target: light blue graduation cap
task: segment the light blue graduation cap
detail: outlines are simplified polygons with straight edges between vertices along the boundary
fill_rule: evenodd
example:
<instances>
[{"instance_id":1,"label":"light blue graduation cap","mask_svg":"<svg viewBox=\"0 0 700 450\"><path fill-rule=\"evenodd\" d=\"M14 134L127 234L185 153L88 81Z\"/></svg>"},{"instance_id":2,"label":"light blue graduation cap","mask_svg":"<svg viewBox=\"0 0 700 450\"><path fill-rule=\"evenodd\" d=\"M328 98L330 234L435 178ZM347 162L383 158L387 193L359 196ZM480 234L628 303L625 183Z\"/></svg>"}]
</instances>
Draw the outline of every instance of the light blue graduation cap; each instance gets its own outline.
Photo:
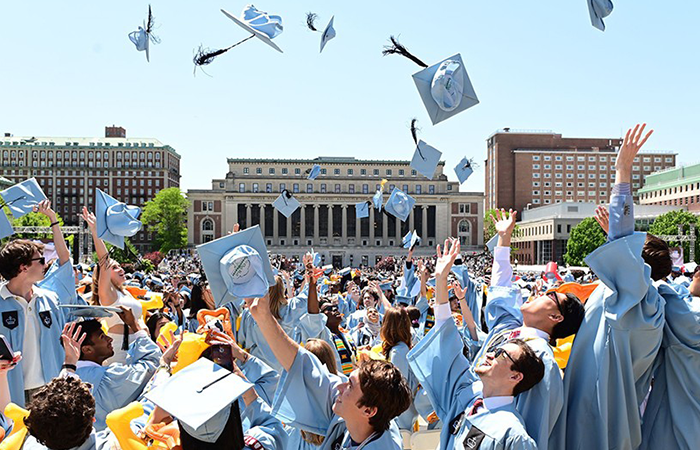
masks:
<instances>
[{"instance_id":1,"label":"light blue graduation cap","mask_svg":"<svg viewBox=\"0 0 700 450\"><path fill-rule=\"evenodd\" d=\"M383 291L391 291L393 287L393 283L389 281L390 282L384 282L379 284L379 288Z\"/></svg>"},{"instance_id":2,"label":"light blue graduation cap","mask_svg":"<svg viewBox=\"0 0 700 450\"><path fill-rule=\"evenodd\" d=\"M221 12L251 34L264 42L282 54L282 50L271 40L283 32L282 19L279 15L271 15L266 12L257 10L253 5L247 5L242 12L241 17L237 17L222 9Z\"/></svg>"},{"instance_id":3,"label":"light blue graduation cap","mask_svg":"<svg viewBox=\"0 0 700 450\"><path fill-rule=\"evenodd\" d=\"M300 207L300 203L295 199L289 191L285 189L280 195L272 204L278 211L288 218Z\"/></svg>"},{"instance_id":4,"label":"light blue graduation cap","mask_svg":"<svg viewBox=\"0 0 700 450\"><path fill-rule=\"evenodd\" d=\"M409 215L415 204L415 200L410 196L397 188L394 188L385 206L386 211L398 218L404 222L407 220Z\"/></svg>"},{"instance_id":5,"label":"light blue graduation cap","mask_svg":"<svg viewBox=\"0 0 700 450\"><path fill-rule=\"evenodd\" d=\"M14 230L12 226L10 221L6 215L4 211L0 211L0 239L10 236L14 234Z\"/></svg>"},{"instance_id":6,"label":"light blue graduation cap","mask_svg":"<svg viewBox=\"0 0 700 450\"><path fill-rule=\"evenodd\" d=\"M360 219L363 218L369 217L369 209L371 202L367 201L363 202L360 202L355 205L356 218Z\"/></svg>"},{"instance_id":7,"label":"light blue graduation cap","mask_svg":"<svg viewBox=\"0 0 700 450\"><path fill-rule=\"evenodd\" d=\"M237 298L251 298L264 296L270 286L276 283L260 227L256 225L243 231L226 236L198 246L197 251L208 280L217 308Z\"/></svg>"},{"instance_id":8,"label":"light blue graduation cap","mask_svg":"<svg viewBox=\"0 0 700 450\"><path fill-rule=\"evenodd\" d=\"M307 179L311 180L315 180L320 174L321 173L321 169L320 165L316 164L310 170L309 168L309 173Z\"/></svg>"},{"instance_id":9,"label":"light blue graduation cap","mask_svg":"<svg viewBox=\"0 0 700 450\"><path fill-rule=\"evenodd\" d=\"M462 287L466 289L469 284L469 277L467 265L461 264L459 265L452 265L451 271L455 276L459 282Z\"/></svg>"},{"instance_id":10,"label":"light blue graduation cap","mask_svg":"<svg viewBox=\"0 0 700 450\"><path fill-rule=\"evenodd\" d=\"M498 242L499 235L495 234L485 245L491 254L493 254L496 246L497 246Z\"/></svg>"},{"instance_id":11,"label":"light blue graduation cap","mask_svg":"<svg viewBox=\"0 0 700 450\"><path fill-rule=\"evenodd\" d=\"M610 15L613 10L613 4L611 0L587 0L590 17L591 22L594 27L602 31L605 31L605 25L603 21L604 18Z\"/></svg>"},{"instance_id":12,"label":"light blue graduation cap","mask_svg":"<svg viewBox=\"0 0 700 450\"><path fill-rule=\"evenodd\" d=\"M95 213L97 224L96 223L97 233L99 238L116 246L122 250L124 247L124 238L134 236L142 227L142 223L138 220L141 210L138 206L131 206L117 200L98 188L97 191Z\"/></svg>"},{"instance_id":13,"label":"light blue graduation cap","mask_svg":"<svg viewBox=\"0 0 700 450\"><path fill-rule=\"evenodd\" d=\"M320 267L322 262L322 260L321 255L317 252L314 251L312 247L311 251L312 257L312 262L315 268L316 267Z\"/></svg>"},{"instance_id":14,"label":"light blue graduation cap","mask_svg":"<svg viewBox=\"0 0 700 450\"><path fill-rule=\"evenodd\" d=\"M397 294L395 298L395 302L398 304L402 304L408 306L410 306L412 302L412 298L404 295L399 295Z\"/></svg>"},{"instance_id":15,"label":"light blue graduation cap","mask_svg":"<svg viewBox=\"0 0 700 450\"><path fill-rule=\"evenodd\" d=\"M64 310L67 316L71 315L75 317L94 318L103 318L110 317L122 311L119 307L91 305L70 305L64 304L58 306Z\"/></svg>"},{"instance_id":16,"label":"light blue graduation cap","mask_svg":"<svg viewBox=\"0 0 700 450\"><path fill-rule=\"evenodd\" d=\"M460 183L461 184L465 182L473 172L472 164L470 160L465 157L457 164L454 169L456 175Z\"/></svg>"},{"instance_id":17,"label":"light blue graduation cap","mask_svg":"<svg viewBox=\"0 0 700 450\"><path fill-rule=\"evenodd\" d=\"M207 429L214 429L225 424L228 417L228 412L226 408L254 386L237 375L205 358L201 358L183 369L164 382L145 394L146 398L170 414L192 431L191 435L200 436L207 433ZM219 421L217 416L224 416Z\"/></svg>"},{"instance_id":18,"label":"light blue graduation cap","mask_svg":"<svg viewBox=\"0 0 700 450\"><path fill-rule=\"evenodd\" d=\"M324 295L328 292L329 288L330 285L328 284L322 283L318 285L319 293L319 294Z\"/></svg>"},{"instance_id":19,"label":"light blue graduation cap","mask_svg":"<svg viewBox=\"0 0 700 450\"><path fill-rule=\"evenodd\" d=\"M147 61L150 62L149 50L151 41L155 44L160 43L160 39L151 33L154 26L154 19L152 14L150 4L149 6L149 12L147 22L145 22L143 27L139 26L137 31L132 32L128 36L131 41L136 47L137 51L145 51Z\"/></svg>"},{"instance_id":20,"label":"light blue graduation cap","mask_svg":"<svg viewBox=\"0 0 700 450\"><path fill-rule=\"evenodd\" d=\"M421 140L419 140L411 161L410 166L419 173L427 178L432 180L442 153L438 150Z\"/></svg>"},{"instance_id":21,"label":"light blue graduation cap","mask_svg":"<svg viewBox=\"0 0 700 450\"><path fill-rule=\"evenodd\" d=\"M460 54L456 54L432 66L428 67L413 75L414 81L433 124L439 123L479 103L478 99L467 73Z\"/></svg>"},{"instance_id":22,"label":"light blue graduation cap","mask_svg":"<svg viewBox=\"0 0 700 450\"><path fill-rule=\"evenodd\" d=\"M342 269L337 273L342 277L343 277L351 273L351 268L349 267L347 267Z\"/></svg>"},{"instance_id":23,"label":"light blue graduation cap","mask_svg":"<svg viewBox=\"0 0 700 450\"><path fill-rule=\"evenodd\" d=\"M374 194L373 199L373 204L376 209L381 212L383 201L383 191L381 188Z\"/></svg>"},{"instance_id":24,"label":"light blue graduation cap","mask_svg":"<svg viewBox=\"0 0 700 450\"><path fill-rule=\"evenodd\" d=\"M421 238L420 237L415 230L411 231L409 231L403 238L402 240L403 248L411 249L415 247L415 245L416 245L421 242Z\"/></svg>"},{"instance_id":25,"label":"light blue graduation cap","mask_svg":"<svg viewBox=\"0 0 700 450\"><path fill-rule=\"evenodd\" d=\"M336 37L336 32L333 26L334 20L334 16L332 16L329 22L322 35L320 46L320 52L322 52L327 42Z\"/></svg>"},{"instance_id":26,"label":"light blue graduation cap","mask_svg":"<svg viewBox=\"0 0 700 450\"><path fill-rule=\"evenodd\" d=\"M14 185L0 192L0 196L4 201L3 206L7 206L10 210L14 218L19 218L33 211L34 207L47 198L40 186L38 184L35 178L31 178Z\"/></svg>"}]
</instances>

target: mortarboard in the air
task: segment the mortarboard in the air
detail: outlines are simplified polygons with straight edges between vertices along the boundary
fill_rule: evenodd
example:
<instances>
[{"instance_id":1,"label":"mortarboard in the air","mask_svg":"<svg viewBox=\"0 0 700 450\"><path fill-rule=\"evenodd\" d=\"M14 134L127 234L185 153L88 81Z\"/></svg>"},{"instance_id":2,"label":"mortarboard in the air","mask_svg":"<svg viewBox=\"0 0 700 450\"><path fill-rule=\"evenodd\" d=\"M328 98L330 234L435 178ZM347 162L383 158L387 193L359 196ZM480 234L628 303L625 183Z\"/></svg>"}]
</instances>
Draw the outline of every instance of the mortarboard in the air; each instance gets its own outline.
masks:
<instances>
[{"instance_id":1,"label":"mortarboard in the air","mask_svg":"<svg viewBox=\"0 0 700 450\"><path fill-rule=\"evenodd\" d=\"M375 208L381 212L381 211L383 204L383 192L385 184L389 181L386 179L382 179L380 186L376 193L374 194L373 199L373 203Z\"/></svg>"},{"instance_id":2,"label":"mortarboard in the air","mask_svg":"<svg viewBox=\"0 0 700 450\"><path fill-rule=\"evenodd\" d=\"M596 28L602 31L605 31L605 25L603 21L604 18L610 15L613 10L613 4L611 0L587 0L590 17L592 25Z\"/></svg>"},{"instance_id":3,"label":"mortarboard in the air","mask_svg":"<svg viewBox=\"0 0 700 450\"><path fill-rule=\"evenodd\" d=\"M323 266L322 269L325 275L330 275L333 271L333 265L331 264L330 264Z\"/></svg>"},{"instance_id":4,"label":"mortarboard in the air","mask_svg":"<svg viewBox=\"0 0 700 450\"><path fill-rule=\"evenodd\" d=\"M142 227L142 223L138 219L141 212L140 208L136 206L131 206L117 200L98 188L97 191L95 211L97 233L99 238L121 249L124 249L124 238L134 236Z\"/></svg>"},{"instance_id":5,"label":"mortarboard in the air","mask_svg":"<svg viewBox=\"0 0 700 450\"><path fill-rule=\"evenodd\" d=\"M454 169L456 175L460 183L461 184L465 182L473 172L473 163L465 157L457 164Z\"/></svg>"},{"instance_id":6,"label":"mortarboard in the air","mask_svg":"<svg viewBox=\"0 0 700 450\"><path fill-rule=\"evenodd\" d=\"M312 262L314 267L320 267L322 262L322 260L321 255L312 248L311 251L312 258Z\"/></svg>"},{"instance_id":7,"label":"mortarboard in the air","mask_svg":"<svg viewBox=\"0 0 700 450\"><path fill-rule=\"evenodd\" d=\"M264 296L270 286L275 285L275 280L268 254L260 228L258 225L198 246L197 251L208 280L217 308L237 298L258 297Z\"/></svg>"},{"instance_id":8,"label":"mortarboard in the air","mask_svg":"<svg viewBox=\"0 0 700 450\"><path fill-rule=\"evenodd\" d=\"M385 206L386 211L404 222L407 220L409 215L415 204L415 200L410 196L399 189L395 187L390 196Z\"/></svg>"},{"instance_id":9,"label":"mortarboard in the air","mask_svg":"<svg viewBox=\"0 0 700 450\"><path fill-rule=\"evenodd\" d=\"M0 196L4 202L1 206L7 206L12 214L14 218L19 218L33 211L34 207L47 198L40 186L38 184L35 178L31 178L19 183L18 183L0 192Z\"/></svg>"},{"instance_id":10,"label":"mortarboard in the air","mask_svg":"<svg viewBox=\"0 0 700 450\"><path fill-rule=\"evenodd\" d=\"M253 385L235 374L205 358L201 358L181 370L166 381L145 394L146 398L173 416L181 423L186 425L197 433L200 428L253 387Z\"/></svg>"},{"instance_id":11,"label":"mortarboard in the air","mask_svg":"<svg viewBox=\"0 0 700 450\"><path fill-rule=\"evenodd\" d=\"M292 193L285 189L281 193L280 195L272 204L278 211L286 217L289 217L300 207L300 203L293 197Z\"/></svg>"},{"instance_id":12,"label":"mortarboard in the air","mask_svg":"<svg viewBox=\"0 0 700 450\"><path fill-rule=\"evenodd\" d=\"M441 157L442 153L438 150L421 140L418 140L417 136L418 130L416 126L417 121L414 117L411 122L410 128L412 136L416 146L410 165L414 169L419 173L427 178L432 180L436 169Z\"/></svg>"},{"instance_id":13,"label":"mortarboard in the air","mask_svg":"<svg viewBox=\"0 0 700 450\"><path fill-rule=\"evenodd\" d=\"M383 55L399 54L409 59L424 69L414 74L413 79L433 124L443 121L479 103L478 99L467 74L461 55L457 54L430 66L411 54L395 37L391 36L390 40L392 45L384 47Z\"/></svg>"},{"instance_id":14,"label":"mortarboard in the air","mask_svg":"<svg viewBox=\"0 0 700 450\"><path fill-rule=\"evenodd\" d=\"M360 202L355 205L356 218L360 219L363 218L369 217L369 209L371 202L367 201L363 202Z\"/></svg>"},{"instance_id":15,"label":"mortarboard in the air","mask_svg":"<svg viewBox=\"0 0 700 450\"><path fill-rule=\"evenodd\" d=\"M321 169L320 165L316 164L312 168L308 170L308 175L307 179L311 180L315 180L320 174L321 173Z\"/></svg>"},{"instance_id":16,"label":"mortarboard in the air","mask_svg":"<svg viewBox=\"0 0 700 450\"><path fill-rule=\"evenodd\" d=\"M215 50L205 49L201 45L194 58L195 67L209 64L218 56L254 37L256 37L282 54L282 50L271 40L283 32L282 17L275 15L271 15L265 12L257 10L253 5L247 5L243 10L240 18L222 9L221 12L245 30L250 33L250 36L226 48Z\"/></svg>"},{"instance_id":17,"label":"mortarboard in the air","mask_svg":"<svg viewBox=\"0 0 700 450\"><path fill-rule=\"evenodd\" d=\"M388 291L392 290L393 286L393 283L391 282L384 282L379 284L379 288L383 291Z\"/></svg>"},{"instance_id":18,"label":"mortarboard in the air","mask_svg":"<svg viewBox=\"0 0 700 450\"><path fill-rule=\"evenodd\" d=\"M496 246L497 246L498 242L499 235L495 234L485 245L491 254L493 254Z\"/></svg>"},{"instance_id":19,"label":"mortarboard in the air","mask_svg":"<svg viewBox=\"0 0 700 450\"><path fill-rule=\"evenodd\" d=\"M103 318L110 317L122 311L119 308L110 306L88 305L59 305L59 307L64 309L66 314L77 317L96 318Z\"/></svg>"},{"instance_id":20,"label":"mortarboard in the air","mask_svg":"<svg viewBox=\"0 0 700 450\"><path fill-rule=\"evenodd\" d=\"M137 51L145 51L147 61L150 62L150 43L159 44L161 40L153 34L154 20L150 4L147 21L145 22L143 27L139 26L137 31L132 32L128 36L131 41L136 47Z\"/></svg>"},{"instance_id":21,"label":"mortarboard in the air","mask_svg":"<svg viewBox=\"0 0 700 450\"><path fill-rule=\"evenodd\" d=\"M415 247L415 246L422 241L420 237L415 230L408 232L402 239L403 248L411 249Z\"/></svg>"},{"instance_id":22,"label":"mortarboard in the air","mask_svg":"<svg viewBox=\"0 0 700 450\"><path fill-rule=\"evenodd\" d=\"M10 236L14 234L14 230L12 225L10 221L1 207L0 209L0 239Z\"/></svg>"},{"instance_id":23,"label":"mortarboard in the air","mask_svg":"<svg viewBox=\"0 0 700 450\"><path fill-rule=\"evenodd\" d=\"M332 16L328 24L325 29L322 33L320 47L320 52L322 52L327 42L336 37L336 33L333 26L334 22L334 16ZM321 31L315 27L315 21L318 17L316 13L309 12L306 16L307 27L311 30L315 32L319 32Z\"/></svg>"}]
</instances>

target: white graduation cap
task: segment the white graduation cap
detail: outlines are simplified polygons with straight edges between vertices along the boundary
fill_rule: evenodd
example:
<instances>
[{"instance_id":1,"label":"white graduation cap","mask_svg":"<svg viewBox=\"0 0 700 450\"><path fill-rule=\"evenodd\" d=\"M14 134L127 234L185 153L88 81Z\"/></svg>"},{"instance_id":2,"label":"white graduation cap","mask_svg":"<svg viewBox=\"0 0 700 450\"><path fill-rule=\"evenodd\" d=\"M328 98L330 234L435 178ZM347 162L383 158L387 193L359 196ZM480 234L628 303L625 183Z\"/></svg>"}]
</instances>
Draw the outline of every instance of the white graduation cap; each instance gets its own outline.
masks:
<instances>
[{"instance_id":1,"label":"white graduation cap","mask_svg":"<svg viewBox=\"0 0 700 450\"><path fill-rule=\"evenodd\" d=\"M265 12L257 10L253 5L247 5L243 10L240 17L235 16L225 10L221 9L221 12L247 31L265 43L281 53L284 52L271 40L283 32L282 17L275 15L271 15Z\"/></svg>"},{"instance_id":2,"label":"white graduation cap","mask_svg":"<svg viewBox=\"0 0 700 450\"><path fill-rule=\"evenodd\" d=\"M152 40L154 44L160 43L160 39L154 35L152 32L154 25L154 19L151 11L151 7L149 4L149 11L148 18L143 27L139 26L137 31L132 32L128 36L131 41L136 47L137 51L145 51L147 62L150 62L150 43Z\"/></svg>"},{"instance_id":3,"label":"white graduation cap","mask_svg":"<svg viewBox=\"0 0 700 450\"><path fill-rule=\"evenodd\" d=\"M470 160L465 157L454 167L455 173L460 183L461 184L465 182L473 172L472 164Z\"/></svg>"},{"instance_id":4,"label":"white graduation cap","mask_svg":"<svg viewBox=\"0 0 700 450\"><path fill-rule=\"evenodd\" d=\"M410 164L411 168L415 169L419 173L427 178L432 180L442 153L438 150L421 140L420 140L417 145Z\"/></svg>"},{"instance_id":5,"label":"white graduation cap","mask_svg":"<svg viewBox=\"0 0 700 450\"><path fill-rule=\"evenodd\" d=\"M495 234L485 245L491 254L493 254L496 246L497 246L498 242L499 235Z\"/></svg>"},{"instance_id":6,"label":"white graduation cap","mask_svg":"<svg viewBox=\"0 0 700 450\"><path fill-rule=\"evenodd\" d=\"M295 199L289 191L285 189L276 200L272 204L276 209L286 217L289 217L300 207L300 203Z\"/></svg>"},{"instance_id":7,"label":"white graduation cap","mask_svg":"<svg viewBox=\"0 0 700 450\"><path fill-rule=\"evenodd\" d=\"M71 315L76 317L99 318L103 318L110 317L122 311L119 307L92 305L69 305L65 304L58 307L65 309L67 315Z\"/></svg>"}]
</instances>

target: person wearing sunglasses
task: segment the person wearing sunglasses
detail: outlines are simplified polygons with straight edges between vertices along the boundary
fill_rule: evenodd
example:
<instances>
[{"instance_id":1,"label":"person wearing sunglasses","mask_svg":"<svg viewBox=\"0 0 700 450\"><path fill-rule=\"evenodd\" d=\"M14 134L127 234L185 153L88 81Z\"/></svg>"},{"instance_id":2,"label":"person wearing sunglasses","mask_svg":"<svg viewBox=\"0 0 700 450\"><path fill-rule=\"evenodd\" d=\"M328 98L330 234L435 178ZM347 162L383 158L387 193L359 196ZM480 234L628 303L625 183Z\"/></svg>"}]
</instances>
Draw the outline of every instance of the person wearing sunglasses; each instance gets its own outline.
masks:
<instances>
[{"instance_id":1,"label":"person wearing sunglasses","mask_svg":"<svg viewBox=\"0 0 700 450\"><path fill-rule=\"evenodd\" d=\"M443 424L440 442L440 449L521 449L528 450L537 448L535 441L527 433L523 419L516 408L515 397L529 391L542 380L545 370L543 362L525 341L517 338L505 341L486 352L483 363L474 368L463 352L464 344L450 311L447 282L448 275L460 248L459 241L446 239L443 252L437 246L435 326L407 355L412 372L426 391L432 405Z\"/></svg>"}]
</instances>

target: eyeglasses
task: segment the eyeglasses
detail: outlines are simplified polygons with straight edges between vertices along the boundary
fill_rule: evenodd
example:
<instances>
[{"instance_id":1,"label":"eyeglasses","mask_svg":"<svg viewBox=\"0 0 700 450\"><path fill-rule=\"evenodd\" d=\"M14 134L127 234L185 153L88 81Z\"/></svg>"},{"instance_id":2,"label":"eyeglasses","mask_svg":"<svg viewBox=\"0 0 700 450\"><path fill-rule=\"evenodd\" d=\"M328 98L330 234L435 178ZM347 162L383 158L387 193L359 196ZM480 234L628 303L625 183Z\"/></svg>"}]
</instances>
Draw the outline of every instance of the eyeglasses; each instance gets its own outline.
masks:
<instances>
[{"instance_id":1,"label":"eyeglasses","mask_svg":"<svg viewBox=\"0 0 700 450\"><path fill-rule=\"evenodd\" d=\"M324 313L329 312L327 313L334 312L338 312L339 310L338 306L333 305L322 308L322 312Z\"/></svg>"},{"instance_id":2,"label":"eyeglasses","mask_svg":"<svg viewBox=\"0 0 700 450\"><path fill-rule=\"evenodd\" d=\"M31 261L39 261L41 265L45 265L45 257L41 256L43 257L36 258L32 258Z\"/></svg>"},{"instance_id":3,"label":"eyeglasses","mask_svg":"<svg viewBox=\"0 0 700 450\"><path fill-rule=\"evenodd\" d=\"M498 358L504 356L504 355L512 362L516 369L518 371L522 373L522 371L517 363L503 347L498 347L494 352L494 358Z\"/></svg>"},{"instance_id":4,"label":"eyeglasses","mask_svg":"<svg viewBox=\"0 0 700 450\"><path fill-rule=\"evenodd\" d=\"M550 291L545 294L545 295L552 299L556 304L559 311L563 316L565 314L562 310L562 308L556 291Z\"/></svg>"}]
</instances>

